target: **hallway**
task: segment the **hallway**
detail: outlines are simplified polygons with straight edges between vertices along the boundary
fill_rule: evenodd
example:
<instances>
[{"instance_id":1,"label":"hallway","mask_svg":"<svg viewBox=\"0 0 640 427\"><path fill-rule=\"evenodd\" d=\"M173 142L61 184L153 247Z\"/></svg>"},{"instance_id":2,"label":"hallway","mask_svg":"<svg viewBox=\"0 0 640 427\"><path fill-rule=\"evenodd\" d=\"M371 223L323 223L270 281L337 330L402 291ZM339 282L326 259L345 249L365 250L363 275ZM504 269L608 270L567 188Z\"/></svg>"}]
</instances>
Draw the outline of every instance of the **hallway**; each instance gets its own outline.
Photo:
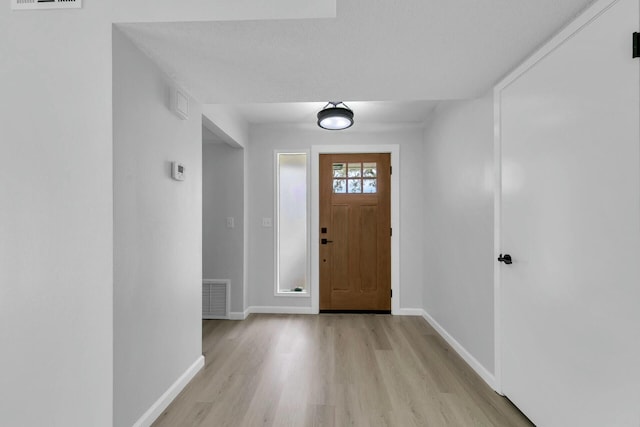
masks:
<instances>
[{"instance_id":1,"label":"hallway","mask_svg":"<svg viewBox=\"0 0 640 427\"><path fill-rule=\"evenodd\" d=\"M344 426L528 426L532 425L509 402L492 391L438 335L422 318L379 315L254 315L241 322L208 320L203 322L203 352L206 358L205 367L157 420L153 427L200 426Z\"/></svg>"}]
</instances>

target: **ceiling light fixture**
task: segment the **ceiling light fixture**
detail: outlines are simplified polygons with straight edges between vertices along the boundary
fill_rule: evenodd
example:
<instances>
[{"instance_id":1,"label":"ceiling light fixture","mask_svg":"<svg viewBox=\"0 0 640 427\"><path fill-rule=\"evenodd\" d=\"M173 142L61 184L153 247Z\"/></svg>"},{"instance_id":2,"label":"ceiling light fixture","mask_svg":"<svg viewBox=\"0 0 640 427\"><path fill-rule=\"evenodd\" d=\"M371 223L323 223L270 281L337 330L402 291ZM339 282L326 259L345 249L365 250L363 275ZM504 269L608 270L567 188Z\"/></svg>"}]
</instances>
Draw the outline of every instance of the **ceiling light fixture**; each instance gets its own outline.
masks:
<instances>
[{"instance_id":1,"label":"ceiling light fixture","mask_svg":"<svg viewBox=\"0 0 640 427\"><path fill-rule=\"evenodd\" d=\"M329 130L341 130L346 129L352 126L354 122L353 118L355 113L345 104L341 101L336 102L330 101L317 114L317 123L319 127Z\"/></svg>"}]
</instances>

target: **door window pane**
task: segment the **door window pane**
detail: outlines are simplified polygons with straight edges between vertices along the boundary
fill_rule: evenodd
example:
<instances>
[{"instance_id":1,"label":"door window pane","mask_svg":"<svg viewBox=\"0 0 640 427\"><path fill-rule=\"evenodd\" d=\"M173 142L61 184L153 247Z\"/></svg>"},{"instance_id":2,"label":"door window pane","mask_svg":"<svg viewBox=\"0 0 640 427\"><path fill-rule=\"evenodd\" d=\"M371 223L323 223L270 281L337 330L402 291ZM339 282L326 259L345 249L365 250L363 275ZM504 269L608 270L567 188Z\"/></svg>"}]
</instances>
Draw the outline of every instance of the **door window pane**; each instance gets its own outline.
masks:
<instances>
[{"instance_id":1,"label":"door window pane","mask_svg":"<svg viewBox=\"0 0 640 427\"><path fill-rule=\"evenodd\" d=\"M345 179L334 179L333 182L333 192L337 194L344 193L346 193L346 184L347 180Z\"/></svg>"},{"instance_id":2,"label":"door window pane","mask_svg":"<svg viewBox=\"0 0 640 427\"><path fill-rule=\"evenodd\" d=\"M335 178L342 177L346 177L346 164L342 163L334 163L333 166L333 177Z\"/></svg>"},{"instance_id":3,"label":"door window pane","mask_svg":"<svg viewBox=\"0 0 640 427\"><path fill-rule=\"evenodd\" d=\"M375 179L366 179L364 180L363 181L363 193L376 193L377 191L377 180Z\"/></svg>"},{"instance_id":4,"label":"door window pane","mask_svg":"<svg viewBox=\"0 0 640 427\"><path fill-rule=\"evenodd\" d=\"M361 193L362 191L362 181L359 179L351 179L349 180L348 181L348 193Z\"/></svg>"},{"instance_id":5,"label":"door window pane","mask_svg":"<svg viewBox=\"0 0 640 427\"><path fill-rule=\"evenodd\" d=\"M348 166L348 177L360 177L361 173L362 163L349 163Z\"/></svg>"},{"instance_id":6,"label":"door window pane","mask_svg":"<svg viewBox=\"0 0 640 427\"><path fill-rule=\"evenodd\" d=\"M372 177L376 177L377 175L377 166L375 162L371 162L373 163L363 163L363 176L366 178Z\"/></svg>"},{"instance_id":7,"label":"door window pane","mask_svg":"<svg viewBox=\"0 0 640 427\"><path fill-rule=\"evenodd\" d=\"M377 192L377 162L367 162L359 163L333 163L333 194L359 194L366 193L371 194Z\"/></svg>"}]
</instances>

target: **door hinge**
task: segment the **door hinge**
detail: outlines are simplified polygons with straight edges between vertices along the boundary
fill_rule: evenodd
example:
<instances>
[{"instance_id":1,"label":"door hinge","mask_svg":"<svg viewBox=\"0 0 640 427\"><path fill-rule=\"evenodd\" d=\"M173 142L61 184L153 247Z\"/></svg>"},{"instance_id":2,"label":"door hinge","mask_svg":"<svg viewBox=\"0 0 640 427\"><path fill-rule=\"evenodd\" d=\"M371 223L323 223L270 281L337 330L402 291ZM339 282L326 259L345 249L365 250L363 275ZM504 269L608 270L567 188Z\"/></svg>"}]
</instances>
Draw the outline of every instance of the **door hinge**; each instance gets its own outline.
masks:
<instances>
[{"instance_id":1,"label":"door hinge","mask_svg":"<svg viewBox=\"0 0 640 427\"><path fill-rule=\"evenodd\" d=\"M393 295L393 291L391 288L390 292L390 296L392 299Z\"/></svg>"},{"instance_id":2,"label":"door hinge","mask_svg":"<svg viewBox=\"0 0 640 427\"><path fill-rule=\"evenodd\" d=\"M390 166L390 175L392 175L392 166Z\"/></svg>"},{"instance_id":3,"label":"door hinge","mask_svg":"<svg viewBox=\"0 0 640 427\"><path fill-rule=\"evenodd\" d=\"M633 36L633 47L632 58L636 58L640 57L640 33L634 31Z\"/></svg>"},{"instance_id":4,"label":"door hinge","mask_svg":"<svg viewBox=\"0 0 640 427\"><path fill-rule=\"evenodd\" d=\"M390 228L390 236L392 236L392 228Z\"/></svg>"}]
</instances>

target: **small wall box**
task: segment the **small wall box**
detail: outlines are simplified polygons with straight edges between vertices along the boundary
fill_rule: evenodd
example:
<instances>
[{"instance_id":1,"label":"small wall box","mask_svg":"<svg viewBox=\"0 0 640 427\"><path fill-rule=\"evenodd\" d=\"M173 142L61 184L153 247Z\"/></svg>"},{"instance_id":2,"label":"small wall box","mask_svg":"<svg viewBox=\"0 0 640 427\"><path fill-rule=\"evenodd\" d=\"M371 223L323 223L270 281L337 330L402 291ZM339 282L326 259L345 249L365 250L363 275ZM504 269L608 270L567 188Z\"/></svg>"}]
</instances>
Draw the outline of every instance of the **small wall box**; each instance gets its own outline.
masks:
<instances>
[{"instance_id":1,"label":"small wall box","mask_svg":"<svg viewBox=\"0 0 640 427\"><path fill-rule=\"evenodd\" d=\"M172 162L172 178L175 180L180 181L184 181L186 176L186 172L185 167L184 165L178 162Z\"/></svg>"},{"instance_id":2,"label":"small wall box","mask_svg":"<svg viewBox=\"0 0 640 427\"><path fill-rule=\"evenodd\" d=\"M171 108L174 113L182 120L187 120L189 117L189 96L183 91L177 88L170 88L170 98Z\"/></svg>"}]
</instances>

